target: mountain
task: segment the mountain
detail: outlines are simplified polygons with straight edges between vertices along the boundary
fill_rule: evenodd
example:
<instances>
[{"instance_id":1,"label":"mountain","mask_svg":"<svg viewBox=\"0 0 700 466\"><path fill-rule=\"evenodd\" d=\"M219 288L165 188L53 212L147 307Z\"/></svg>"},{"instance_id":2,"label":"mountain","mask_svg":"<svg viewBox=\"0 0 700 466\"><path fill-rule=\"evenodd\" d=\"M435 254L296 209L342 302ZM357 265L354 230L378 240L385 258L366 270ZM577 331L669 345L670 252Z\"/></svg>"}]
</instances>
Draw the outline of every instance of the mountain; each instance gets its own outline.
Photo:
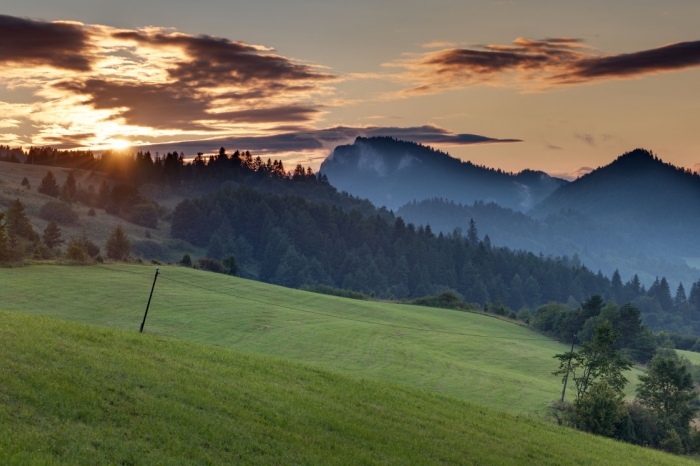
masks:
<instances>
[{"instance_id":1,"label":"mountain","mask_svg":"<svg viewBox=\"0 0 700 466\"><path fill-rule=\"evenodd\" d=\"M395 209L408 202L439 197L447 198L456 202L469 203L479 200L494 202L506 207L521 211L528 210L567 182L550 176L543 172L528 170L515 174L480 166L455 158L444 152L423 145L387 137L376 137L368 138L358 137L353 144L338 146L321 165L320 172L328 177L333 186L362 198L367 198L376 205Z\"/></svg>"},{"instance_id":2,"label":"mountain","mask_svg":"<svg viewBox=\"0 0 700 466\"><path fill-rule=\"evenodd\" d=\"M594 219L599 223L613 228L633 247L652 256L665 257L669 256L686 257L698 256L697 247L700 242L700 175L664 162L650 151L637 149L619 157L609 165L599 168L575 181L562 186L534 207L530 214L537 218L543 218L560 212L564 209L573 209Z\"/></svg>"}]
</instances>

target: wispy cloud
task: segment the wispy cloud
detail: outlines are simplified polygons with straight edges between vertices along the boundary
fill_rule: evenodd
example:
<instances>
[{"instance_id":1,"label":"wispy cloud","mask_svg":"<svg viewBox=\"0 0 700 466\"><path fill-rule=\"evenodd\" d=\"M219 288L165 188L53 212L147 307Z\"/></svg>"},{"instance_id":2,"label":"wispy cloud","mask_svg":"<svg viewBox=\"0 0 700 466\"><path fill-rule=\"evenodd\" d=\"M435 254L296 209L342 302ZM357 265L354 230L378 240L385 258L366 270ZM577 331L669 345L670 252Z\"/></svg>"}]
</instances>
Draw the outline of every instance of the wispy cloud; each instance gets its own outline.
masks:
<instances>
[{"instance_id":1,"label":"wispy cloud","mask_svg":"<svg viewBox=\"0 0 700 466\"><path fill-rule=\"evenodd\" d=\"M580 168L570 172L551 172L553 171L547 172L552 176L562 178L567 180L572 181L585 175L593 171L594 168L586 166Z\"/></svg>"},{"instance_id":2,"label":"wispy cloud","mask_svg":"<svg viewBox=\"0 0 700 466\"><path fill-rule=\"evenodd\" d=\"M594 136L590 134L586 133L582 134L576 132L575 137L578 139L584 142L590 146L593 147L597 146L596 145L596 140Z\"/></svg>"},{"instance_id":3,"label":"wispy cloud","mask_svg":"<svg viewBox=\"0 0 700 466\"><path fill-rule=\"evenodd\" d=\"M523 89L540 90L559 86L590 83L604 80L634 78L650 74L675 71L700 66L700 41L675 43L657 48L624 54L606 54L584 44L580 38L549 38L538 40L519 38L508 45L485 45L468 48L447 47L441 50L414 55L384 65L389 68L405 70L398 75L413 86L403 90L404 95L433 93L449 89L481 84L518 87Z\"/></svg>"},{"instance_id":4,"label":"wispy cloud","mask_svg":"<svg viewBox=\"0 0 700 466\"><path fill-rule=\"evenodd\" d=\"M357 137L390 136L415 142L443 146L470 145L522 142L518 139L501 139L471 134L458 134L436 125L426 125L415 127L396 127L364 126L360 127L348 126L338 126L315 130L299 130L264 136L214 138L216 139L176 142L151 145L142 147L154 151L181 151L188 155L193 155L199 152L214 153L221 147L232 149L249 150L259 153L268 154L311 152L331 149L337 145L351 142Z\"/></svg>"}]
</instances>

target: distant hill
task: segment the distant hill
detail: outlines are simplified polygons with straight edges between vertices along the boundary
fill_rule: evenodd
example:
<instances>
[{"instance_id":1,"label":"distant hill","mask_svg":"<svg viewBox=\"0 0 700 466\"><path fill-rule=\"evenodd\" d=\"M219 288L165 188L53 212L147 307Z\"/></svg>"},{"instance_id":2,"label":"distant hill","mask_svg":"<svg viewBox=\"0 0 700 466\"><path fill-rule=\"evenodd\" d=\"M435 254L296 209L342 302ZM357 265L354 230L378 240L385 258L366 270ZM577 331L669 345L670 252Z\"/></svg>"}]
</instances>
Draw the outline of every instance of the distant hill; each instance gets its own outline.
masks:
<instances>
[{"instance_id":1,"label":"distant hill","mask_svg":"<svg viewBox=\"0 0 700 466\"><path fill-rule=\"evenodd\" d=\"M550 214L544 218L536 219L526 214L491 203L476 202L472 204L462 204L437 198L402 205L395 214L416 225L430 225L434 232L452 233L455 228L460 228L466 233L471 218L475 220L481 236L488 235L494 245L557 256L568 256L573 263L580 262L593 270L602 270L605 275L612 275L617 268L625 281L631 278L638 273L641 283L650 286L657 276L665 276L673 283L692 283L700 277L700 271L691 268L678 256L652 257L643 253L625 235L626 229L601 223L592 217L570 209Z\"/></svg>"},{"instance_id":2,"label":"distant hill","mask_svg":"<svg viewBox=\"0 0 700 466\"><path fill-rule=\"evenodd\" d=\"M455 158L444 152L412 142L402 141L388 137L358 138L353 144L338 146L321 165L320 172L327 175L332 185L361 198L367 198L377 205L395 209L408 202L439 197L447 198L456 202L469 203L479 200L496 203L520 211L528 210L567 181L549 176L543 172L528 170L515 174L480 166Z\"/></svg>"},{"instance_id":3,"label":"distant hill","mask_svg":"<svg viewBox=\"0 0 700 466\"><path fill-rule=\"evenodd\" d=\"M540 219L558 213L563 209L574 209L602 224L613 226L633 247L653 256L697 256L700 242L700 176L682 168L666 163L649 151L637 149L624 154L608 165L600 168L572 182L562 186L532 209L530 214Z\"/></svg>"}]
</instances>

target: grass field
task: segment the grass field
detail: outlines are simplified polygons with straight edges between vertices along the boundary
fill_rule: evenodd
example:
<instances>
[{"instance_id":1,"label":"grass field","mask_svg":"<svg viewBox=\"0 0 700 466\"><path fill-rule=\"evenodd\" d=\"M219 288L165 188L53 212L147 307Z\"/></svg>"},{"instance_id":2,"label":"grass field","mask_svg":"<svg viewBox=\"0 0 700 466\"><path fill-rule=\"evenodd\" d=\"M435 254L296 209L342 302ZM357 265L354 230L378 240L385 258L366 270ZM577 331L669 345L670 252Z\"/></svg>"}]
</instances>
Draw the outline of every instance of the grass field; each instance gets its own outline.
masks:
<instances>
[{"instance_id":1,"label":"grass field","mask_svg":"<svg viewBox=\"0 0 700 466\"><path fill-rule=\"evenodd\" d=\"M686 459L590 435L406 386L352 377L302 364L165 338L33 316L0 312L0 353L4 365L0 375L0 465L99 464L428 464L499 465L527 464L546 465L674 465L695 464Z\"/></svg>"},{"instance_id":2,"label":"grass field","mask_svg":"<svg viewBox=\"0 0 700 466\"><path fill-rule=\"evenodd\" d=\"M700 366L700 353L694 352L693 351L675 350L678 355L683 357L689 360L692 364Z\"/></svg>"},{"instance_id":3,"label":"grass field","mask_svg":"<svg viewBox=\"0 0 700 466\"><path fill-rule=\"evenodd\" d=\"M409 385L514 412L538 412L549 401L560 397L561 380L551 374L557 367L553 354L568 351L568 347L513 323L479 314L398 304L352 300L300 291L181 267L168 266L161 269L146 327L149 333L308 363L350 374ZM134 331L138 331L156 267L112 264L108 266L73 267L40 265L14 269L0 269L0 309L50 316ZM637 376L633 373L626 393L633 394Z\"/></svg>"}]
</instances>

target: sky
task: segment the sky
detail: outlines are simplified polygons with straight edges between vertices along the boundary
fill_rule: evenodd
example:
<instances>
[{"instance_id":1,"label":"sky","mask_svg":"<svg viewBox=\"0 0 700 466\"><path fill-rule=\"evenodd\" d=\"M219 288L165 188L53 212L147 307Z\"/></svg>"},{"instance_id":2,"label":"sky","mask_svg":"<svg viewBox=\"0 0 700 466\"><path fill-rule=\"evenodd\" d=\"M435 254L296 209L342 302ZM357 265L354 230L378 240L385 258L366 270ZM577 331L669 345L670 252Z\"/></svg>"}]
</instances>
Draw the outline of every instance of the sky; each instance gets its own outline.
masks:
<instances>
[{"instance_id":1,"label":"sky","mask_svg":"<svg viewBox=\"0 0 700 466\"><path fill-rule=\"evenodd\" d=\"M189 1L4 0L0 18L0 145L50 145L66 149L139 147L162 151L177 150L189 155L212 152L221 146L317 167L337 144L349 143L357 136L388 135L436 146L461 159L514 172L529 168L572 178L639 146L653 151L666 161L700 172L700 3L696 0L543 1L300 1L260 0L253 2L214 0Z\"/></svg>"}]
</instances>

